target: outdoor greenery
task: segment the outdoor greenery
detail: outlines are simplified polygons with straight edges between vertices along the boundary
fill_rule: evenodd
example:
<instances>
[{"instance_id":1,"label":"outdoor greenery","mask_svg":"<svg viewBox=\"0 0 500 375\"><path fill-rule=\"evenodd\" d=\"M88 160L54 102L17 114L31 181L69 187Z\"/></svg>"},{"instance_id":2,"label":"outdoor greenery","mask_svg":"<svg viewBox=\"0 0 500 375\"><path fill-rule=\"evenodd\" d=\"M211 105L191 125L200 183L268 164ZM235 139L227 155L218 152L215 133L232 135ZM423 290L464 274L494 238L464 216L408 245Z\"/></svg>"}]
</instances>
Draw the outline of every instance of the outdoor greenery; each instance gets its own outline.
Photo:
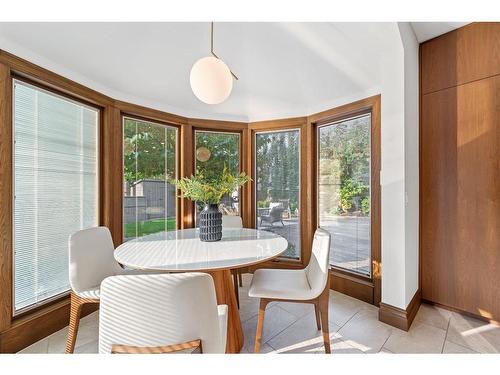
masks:
<instances>
[{"instance_id":1,"label":"outdoor greenery","mask_svg":"<svg viewBox=\"0 0 500 375\"><path fill-rule=\"evenodd\" d=\"M368 215L370 210L369 188L370 158L370 127L365 123L371 119L366 116L322 128L319 140L321 169L328 185L338 185L338 204L331 214L343 214L353 212ZM258 134L256 138L257 200L258 207L268 207L270 202L282 199L289 199L291 212L298 208L299 188L299 131L291 131ZM169 181L175 177L176 163L176 147L177 133L176 129L125 118L124 131L124 177L127 182L133 183L143 179L157 179ZM240 143L239 134L198 131L195 139L196 149L203 146L209 149L211 154L207 161L196 160L195 176L180 183L188 192L193 200L208 201L221 201L221 189L227 189L227 184L234 183L237 189L240 185ZM223 181L219 180L224 169L235 181ZM226 191L226 198L235 191Z\"/></svg>"},{"instance_id":2,"label":"outdoor greenery","mask_svg":"<svg viewBox=\"0 0 500 375\"><path fill-rule=\"evenodd\" d=\"M299 172L299 140L300 134L298 130L291 130L291 131L257 134L256 140L257 202L259 207L268 207L270 202L282 199L289 199L290 203L290 208L293 214L298 206L300 177Z\"/></svg>"},{"instance_id":3,"label":"outdoor greenery","mask_svg":"<svg viewBox=\"0 0 500 375\"><path fill-rule=\"evenodd\" d=\"M160 179L164 180L175 177L176 163L176 149L177 129L126 118L124 122L124 177L126 181L132 183L144 179Z\"/></svg>"},{"instance_id":4,"label":"outdoor greenery","mask_svg":"<svg viewBox=\"0 0 500 375\"><path fill-rule=\"evenodd\" d=\"M139 237L146 235L155 233L167 230L167 231L176 229L176 218L169 218L167 219L155 219L143 221L128 223L125 224L124 231L125 231L124 236L126 238Z\"/></svg>"},{"instance_id":5,"label":"outdoor greenery","mask_svg":"<svg viewBox=\"0 0 500 375\"><path fill-rule=\"evenodd\" d=\"M233 176L229 171L227 167L224 167L222 173L207 179L202 173L199 173L195 176L187 177L177 180L170 180L182 193L184 197L193 201L213 204L220 204L224 196L233 192L251 180L244 172Z\"/></svg>"},{"instance_id":6,"label":"outdoor greenery","mask_svg":"<svg viewBox=\"0 0 500 375\"><path fill-rule=\"evenodd\" d=\"M124 118L124 142L123 146L124 152L124 178L129 187L143 180L153 180L166 181L170 178L175 177L176 169L176 148L177 132L176 128L151 123L134 119ZM124 238L138 237L166 230L176 230L176 218L158 218L140 221L129 221L124 223ZM162 202L157 204L175 205L175 202ZM139 211L140 207L135 207L135 212ZM165 216L167 211L165 207Z\"/></svg>"},{"instance_id":7,"label":"outdoor greenery","mask_svg":"<svg viewBox=\"0 0 500 375\"><path fill-rule=\"evenodd\" d=\"M197 131L195 136L196 150L202 147L206 147L211 153L210 158L206 161L202 161L196 160L196 166L195 175L202 175L208 182L218 178L225 168L233 175L239 174L240 170L240 143L239 134L232 133Z\"/></svg>"},{"instance_id":8,"label":"outdoor greenery","mask_svg":"<svg viewBox=\"0 0 500 375\"><path fill-rule=\"evenodd\" d=\"M320 129L319 145L320 149L319 161L321 173L320 180L323 186L338 186L339 197L337 206L331 214L343 214L357 212L363 215L368 215L370 211L369 185L370 180L370 115L349 120Z\"/></svg>"}]
</instances>

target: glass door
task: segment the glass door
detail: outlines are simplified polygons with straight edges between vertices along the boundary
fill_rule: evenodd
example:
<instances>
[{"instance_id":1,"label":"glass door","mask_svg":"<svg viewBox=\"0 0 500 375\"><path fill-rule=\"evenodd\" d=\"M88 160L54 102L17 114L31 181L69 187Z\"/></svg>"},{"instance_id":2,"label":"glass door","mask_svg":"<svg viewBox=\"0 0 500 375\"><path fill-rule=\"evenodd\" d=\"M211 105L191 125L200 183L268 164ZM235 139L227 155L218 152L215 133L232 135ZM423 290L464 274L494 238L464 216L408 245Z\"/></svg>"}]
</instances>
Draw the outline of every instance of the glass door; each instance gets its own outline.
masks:
<instances>
[{"instance_id":1,"label":"glass door","mask_svg":"<svg viewBox=\"0 0 500 375\"><path fill-rule=\"evenodd\" d=\"M371 178L371 113L319 126L317 135L318 143L318 212L319 226L332 234L330 257L330 263L332 267L362 276L371 278L371 267L372 259L370 238L371 234L371 188L370 184Z\"/></svg>"},{"instance_id":2,"label":"glass door","mask_svg":"<svg viewBox=\"0 0 500 375\"><path fill-rule=\"evenodd\" d=\"M288 242L288 247L281 257L297 260L301 260L300 234L300 129L295 129L275 131L259 132L255 134L255 169L256 227L262 230L266 230L280 235L286 238Z\"/></svg>"}]
</instances>

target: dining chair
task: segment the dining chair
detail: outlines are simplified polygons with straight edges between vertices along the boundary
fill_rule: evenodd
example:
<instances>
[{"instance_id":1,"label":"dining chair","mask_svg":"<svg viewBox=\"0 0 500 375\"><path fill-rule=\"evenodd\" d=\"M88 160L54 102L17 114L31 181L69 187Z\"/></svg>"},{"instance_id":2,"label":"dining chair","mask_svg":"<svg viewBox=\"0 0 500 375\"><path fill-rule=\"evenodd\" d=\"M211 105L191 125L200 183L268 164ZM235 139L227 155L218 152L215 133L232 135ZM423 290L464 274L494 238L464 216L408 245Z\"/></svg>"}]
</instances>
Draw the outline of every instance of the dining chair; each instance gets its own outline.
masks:
<instances>
[{"instance_id":1,"label":"dining chair","mask_svg":"<svg viewBox=\"0 0 500 375\"><path fill-rule=\"evenodd\" d=\"M329 268L330 234L325 230L318 228L315 233L313 241L311 258L306 268L298 270L280 269L259 269L255 271L249 290L249 296L259 298L260 301L254 351L256 353L260 352L266 305L272 301L304 303L314 304L315 310L317 329L322 329L325 352L330 353L330 345L328 319L329 293Z\"/></svg>"},{"instance_id":2,"label":"dining chair","mask_svg":"<svg viewBox=\"0 0 500 375\"><path fill-rule=\"evenodd\" d=\"M69 328L65 352L73 354L76 341L81 313L83 306L90 304L99 304L100 298L100 284L106 277L114 275L144 273L143 271L129 270L123 269L116 261L113 256L114 246L110 231L107 227L100 226L77 231L69 237L69 280L71 288L70 299L70 317Z\"/></svg>"},{"instance_id":3,"label":"dining chair","mask_svg":"<svg viewBox=\"0 0 500 375\"><path fill-rule=\"evenodd\" d=\"M222 215L222 228L243 228L243 225L241 216L231 215ZM242 273L240 269L235 269L231 271L233 276L233 280L238 308L239 308L239 295L238 284L241 288L243 286L242 277Z\"/></svg>"},{"instance_id":4,"label":"dining chair","mask_svg":"<svg viewBox=\"0 0 500 375\"><path fill-rule=\"evenodd\" d=\"M99 314L99 353L134 354L146 353L157 354L181 352L224 353L226 348L228 305L218 305L212 276L205 273L179 273L177 274L164 274L124 275L107 277L101 284L101 302Z\"/></svg>"}]
</instances>

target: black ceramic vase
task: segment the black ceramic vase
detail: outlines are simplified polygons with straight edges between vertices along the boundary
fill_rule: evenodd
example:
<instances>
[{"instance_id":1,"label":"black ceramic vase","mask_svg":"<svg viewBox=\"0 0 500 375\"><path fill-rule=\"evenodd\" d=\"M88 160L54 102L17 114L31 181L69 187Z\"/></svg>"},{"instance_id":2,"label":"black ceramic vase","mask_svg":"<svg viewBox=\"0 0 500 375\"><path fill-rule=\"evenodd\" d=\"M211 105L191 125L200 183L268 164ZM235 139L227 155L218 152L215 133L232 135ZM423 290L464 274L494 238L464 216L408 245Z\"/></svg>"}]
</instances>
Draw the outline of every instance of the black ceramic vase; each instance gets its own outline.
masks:
<instances>
[{"instance_id":1,"label":"black ceramic vase","mask_svg":"<svg viewBox=\"0 0 500 375\"><path fill-rule=\"evenodd\" d=\"M212 242L221 240L222 236L222 213L219 211L218 204L205 204L204 209L200 212L199 217L199 224L200 240L206 242Z\"/></svg>"}]
</instances>

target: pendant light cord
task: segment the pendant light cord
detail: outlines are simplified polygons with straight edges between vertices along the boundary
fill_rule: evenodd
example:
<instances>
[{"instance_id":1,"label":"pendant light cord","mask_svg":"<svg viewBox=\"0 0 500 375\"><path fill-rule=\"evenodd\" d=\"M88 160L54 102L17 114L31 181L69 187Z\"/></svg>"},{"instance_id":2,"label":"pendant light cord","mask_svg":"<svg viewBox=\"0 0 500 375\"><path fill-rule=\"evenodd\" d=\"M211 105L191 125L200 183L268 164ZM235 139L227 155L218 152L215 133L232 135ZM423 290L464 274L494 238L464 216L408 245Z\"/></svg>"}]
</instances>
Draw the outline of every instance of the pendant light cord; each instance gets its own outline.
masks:
<instances>
[{"instance_id":1,"label":"pendant light cord","mask_svg":"<svg viewBox=\"0 0 500 375\"><path fill-rule=\"evenodd\" d=\"M214 22L211 22L211 53L215 58L220 59L215 53L214 50ZM230 70L231 75L232 75L235 80L238 80L238 77Z\"/></svg>"}]
</instances>

